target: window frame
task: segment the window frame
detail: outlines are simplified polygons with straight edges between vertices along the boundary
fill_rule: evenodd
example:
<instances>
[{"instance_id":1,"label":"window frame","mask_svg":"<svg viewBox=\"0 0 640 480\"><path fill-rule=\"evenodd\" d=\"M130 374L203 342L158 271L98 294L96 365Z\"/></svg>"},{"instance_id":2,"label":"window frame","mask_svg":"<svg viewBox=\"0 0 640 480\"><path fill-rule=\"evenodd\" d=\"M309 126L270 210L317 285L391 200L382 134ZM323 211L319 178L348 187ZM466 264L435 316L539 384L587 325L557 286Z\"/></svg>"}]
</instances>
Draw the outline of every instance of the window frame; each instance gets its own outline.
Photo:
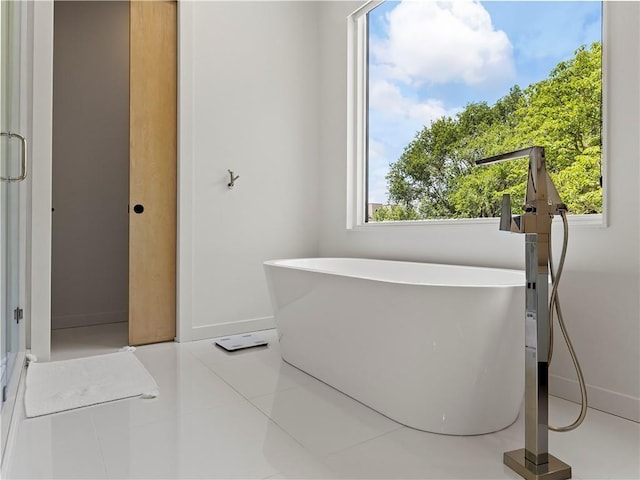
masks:
<instances>
[{"instance_id":1,"label":"window frame","mask_svg":"<svg viewBox=\"0 0 640 480\"><path fill-rule=\"evenodd\" d=\"M347 230L367 230L410 226L427 228L449 226L499 224L499 218L437 219L429 219L402 221L368 222L368 93L368 29L367 14L386 0L368 0L347 17L347 197L346 226ZM603 203L601 214L579 214L567 216L571 225L588 225L603 228L608 227L608 136L608 94L607 90L608 64L608 41L606 41L608 29L608 2L602 0L602 31L601 35L602 51L602 151L601 166Z\"/></svg>"}]
</instances>

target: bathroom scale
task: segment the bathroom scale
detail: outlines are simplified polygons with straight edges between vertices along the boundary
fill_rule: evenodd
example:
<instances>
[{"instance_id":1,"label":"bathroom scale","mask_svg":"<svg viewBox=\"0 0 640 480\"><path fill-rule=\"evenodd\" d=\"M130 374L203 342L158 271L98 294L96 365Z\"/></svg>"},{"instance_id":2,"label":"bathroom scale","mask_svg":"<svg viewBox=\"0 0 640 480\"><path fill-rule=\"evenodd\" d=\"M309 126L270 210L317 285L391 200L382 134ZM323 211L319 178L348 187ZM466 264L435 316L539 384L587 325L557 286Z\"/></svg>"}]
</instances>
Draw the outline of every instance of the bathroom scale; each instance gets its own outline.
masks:
<instances>
[{"instance_id":1,"label":"bathroom scale","mask_svg":"<svg viewBox=\"0 0 640 480\"><path fill-rule=\"evenodd\" d=\"M227 351L235 351L243 349L268 345L267 341L259 335L254 333L248 333L246 334L241 334L220 338L215 341L215 345L220 347Z\"/></svg>"}]
</instances>

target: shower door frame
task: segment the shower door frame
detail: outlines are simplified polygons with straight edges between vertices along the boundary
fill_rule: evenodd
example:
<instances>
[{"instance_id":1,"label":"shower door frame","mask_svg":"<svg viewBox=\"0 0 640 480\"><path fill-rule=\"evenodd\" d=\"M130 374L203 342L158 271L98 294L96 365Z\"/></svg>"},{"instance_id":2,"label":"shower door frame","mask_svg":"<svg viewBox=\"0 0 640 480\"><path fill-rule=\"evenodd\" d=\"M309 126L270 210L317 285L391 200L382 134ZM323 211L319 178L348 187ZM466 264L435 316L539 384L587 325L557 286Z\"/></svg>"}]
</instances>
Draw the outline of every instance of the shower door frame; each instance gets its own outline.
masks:
<instances>
[{"instance_id":1,"label":"shower door frame","mask_svg":"<svg viewBox=\"0 0 640 480\"><path fill-rule=\"evenodd\" d=\"M26 195L27 183L21 176L26 165L21 165L21 156L26 153L18 134L25 135L27 124L24 112L26 93L25 83L26 71L24 60L26 32L26 2L18 2L2 0L0 7L0 37L2 41L2 77L0 81L1 96L0 105L0 128L4 135L0 143L2 164L0 170L0 176L11 179L0 180L0 207L2 215L2 231L0 242L0 288L1 292L0 311L2 318L0 337L2 345L2 379L0 387L0 401L4 402L7 396L6 389L11 380L19 353L25 349L25 328L24 313L25 307L26 221Z\"/></svg>"},{"instance_id":2,"label":"shower door frame","mask_svg":"<svg viewBox=\"0 0 640 480\"><path fill-rule=\"evenodd\" d=\"M21 137L30 138L29 119L27 112L29 91L28 87L32 71L26 60L29 49L28 35L32 28L33 2L0 0L0 27L2 74L0 80L0 127L3 134L0 143L1 177L12 177L9 181L0 179L0 207L2 230L0 237L0 314L2 318L0 337L3 347L4 372L0 392L1 415L0 442L2 448L0 453L4 458L11 431L15 431L14 420L19 387L22 377L26 345L26 338L29 309L27 302L27 228L29 217L30 178L20 179L24 175L28 175L28 164L22 164L23 152L28 163L27 144Z\"/></svg>"}]
</instances>

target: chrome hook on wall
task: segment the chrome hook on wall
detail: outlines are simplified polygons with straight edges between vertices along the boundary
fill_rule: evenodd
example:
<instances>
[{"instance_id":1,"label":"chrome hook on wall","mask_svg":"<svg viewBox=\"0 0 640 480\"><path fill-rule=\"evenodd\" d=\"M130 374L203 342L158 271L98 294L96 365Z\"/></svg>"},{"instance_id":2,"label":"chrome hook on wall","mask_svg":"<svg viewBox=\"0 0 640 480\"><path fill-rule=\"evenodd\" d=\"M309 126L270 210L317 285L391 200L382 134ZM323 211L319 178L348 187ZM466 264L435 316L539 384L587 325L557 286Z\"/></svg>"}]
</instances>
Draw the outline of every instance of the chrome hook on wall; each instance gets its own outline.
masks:
<instances>
[{"instance_id":1,"label":"chrome hook on wall","mask_svg":"<svg viewBox=\"0 0 640 480\"><path fill-rule=\"evenodd\" d=\"M230 177L230 181L228 184L228 188L233 188L235 185L235 181L240 177L238 176L234 176L234 172L230 170L228 170L229 175Z\"/></svg>"}]
</instances>

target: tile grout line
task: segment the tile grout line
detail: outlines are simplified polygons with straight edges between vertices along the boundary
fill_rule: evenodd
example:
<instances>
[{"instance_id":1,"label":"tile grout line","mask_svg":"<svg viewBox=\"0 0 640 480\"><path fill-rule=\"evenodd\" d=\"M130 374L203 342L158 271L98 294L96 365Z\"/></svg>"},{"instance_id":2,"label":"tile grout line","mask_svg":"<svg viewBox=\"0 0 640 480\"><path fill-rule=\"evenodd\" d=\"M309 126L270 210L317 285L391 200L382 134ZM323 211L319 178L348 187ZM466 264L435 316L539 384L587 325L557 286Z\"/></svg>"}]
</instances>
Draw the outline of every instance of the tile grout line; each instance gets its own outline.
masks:
<instances>
[{"instance_id":1,"label":"tile grout line","mask_svg":"<svg viewBox=\"0 0 640 480\"><path fill-rule=\"evenodd\" d=\"M197 360L219 379L231 388L237 393L250 403L252 404L251 399L260 398L264 396L271 395L277 392L285 391L290 390L301 387L303 385L295 385L287 388L279 389L274 392L252 396L245 395L237 389L230 383L222 377L215 371L213 367L206 363L194 353L187 349L187 352ZM305 372L301 372L306 375L310 375Z\"/></svg>"},{"instance_id":2,"label":"tile grout line","mask_svg":"<svg viewBox=\"0 0 640 480\"><path fill-rule=\"evenodd\" d=\"M325 462L323 457L312 452L273 418L262 410L250 400L252 399L260 398L283 391L288 391L303 387L303 385L295 386L267 394L250 397L245 396L232 385L223 378L218 375L210 366L205 363L191 351L187 349L188 352L199 361L218 378L237 393L254 409L269 421L275 425L280 431L292 440L313 458L318 461L332 472L335 473ZM270 478L279 474L277 473L265 478ZM302 372L308 375L306 372Z\"/></svg>"},{"instance_id":3,"label":"tile grout line","mask_svg":"<svg viewBox=\"0 0 640 480\"><path fill-rule=\"evenodd\" d=\"M388 419L397 424L396 428L379 434L346 447L323 455L319 455L312 452L292 435L272 417L264 412L250 400L257 399L269 396L278 393L303 388L304 385L294 386L265 394L248 397L243 394L235 388L228 382L218 375L215 371L192 352L188 350L190 354L197 358L203 364L219 378L245 399L250 404L263 415L277 426L284 433L290 437L308 453L313 457L317 459L330 470L334 471L324 462L329 456L354 447L407 427L384 415L323 381L292 365L281 358L281 361L288 365L290 365L311 378L330 388L334 391L343 396L354 401L381 416Z\"/></svg>"},{"instance_id":4,"label":"tile grout line","mask_svg":"<svg viewBox=\"0 0 640 480\"><path fill-rule=\"evenodd\" d=\"M88 412L89 414L92 427L96 440L102 463L103 471L106 478L111 478L108 471L104 454L97 427L95 423L93 412Z\"/></svg>"},{"instance_id":5,"label":"tile grout line","mask_svg":"<svg viewBox=\"0 0 640 480\"><path fill-rule=\"evenodd\" d=\"M253 403L250 398L260 398L264 396L271 395L276 392L271 393L263 395L252 397L248 397L238 390L231 384L223 378L218 375L210 366L205 363L191 351L186 350L201 363L219 379L228 386L245 400L251 407L257 411L264 417L268 420L275 424L284 433L290 437L298 444L302 447L309 453L310 453L296 438L292 436L279 424L272 418ZM301 388L299 387L293 387L285 390L290 390L294 388ZM315 455L312 456L316 457Z\"/></svg>"}]
</instances>

